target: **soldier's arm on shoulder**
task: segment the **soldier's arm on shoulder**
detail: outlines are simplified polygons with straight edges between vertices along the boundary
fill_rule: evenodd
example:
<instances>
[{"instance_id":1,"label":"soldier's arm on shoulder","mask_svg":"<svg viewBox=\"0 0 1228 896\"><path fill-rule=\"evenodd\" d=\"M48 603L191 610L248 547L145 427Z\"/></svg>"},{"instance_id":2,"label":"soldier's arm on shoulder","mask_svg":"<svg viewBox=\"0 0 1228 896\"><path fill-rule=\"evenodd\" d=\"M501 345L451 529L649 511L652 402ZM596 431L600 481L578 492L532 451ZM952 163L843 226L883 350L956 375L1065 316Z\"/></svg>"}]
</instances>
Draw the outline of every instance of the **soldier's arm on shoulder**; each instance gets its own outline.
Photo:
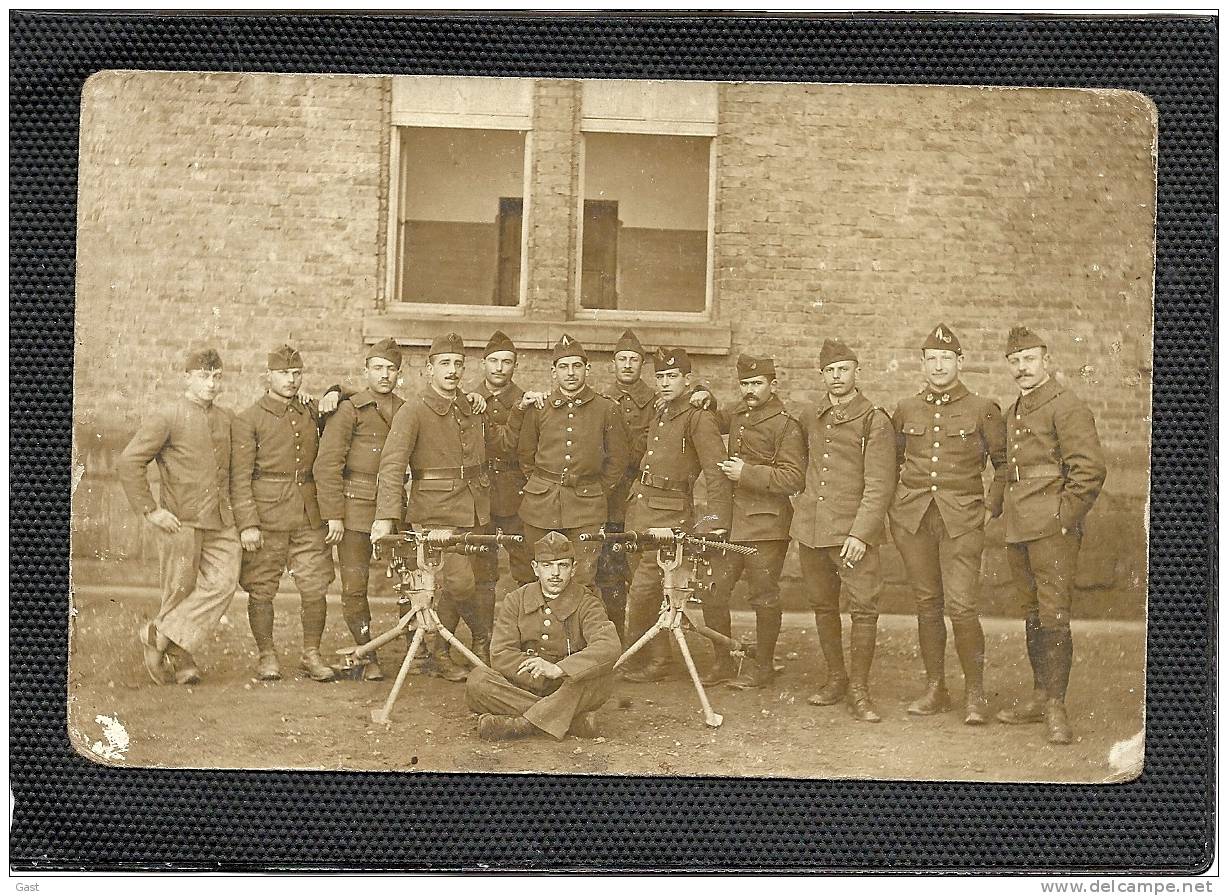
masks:
<instances>
[{"instance_id":1,"label":"soldier's arm on shoulder","mask_svg":"<svg viewBox=\"0 0 1228 896\"><path fill-rule=\"evenodd\" d=\"M531 476L535 467L538 442L540 417L545 410L530 406L523 415L517 442L517 453L523 475L527 477Z\"/></svg>"},{"instance_id":2,"label":"soldier's arm on shoulder","mask_svg":"<svg viewBox=\"0 0 1228 896\"><path fill-rule=\"evenodd\" d=\"M341 519L344 513L343 473L351 444L357 413L352 403L346 399L338 407L335 413L329 416L325 423L313 469L322 519Z\"/></svg>"},{"instance_id":3,"label":"soldier's arm on shoulder","mask_svg":"<svg viewBox=\"0 0 1228 896\"><path fill-rule=\"evenodd\" d=\"M898 474L894 427L886 411L875 407L871 412L872 416L864 454L864 481L862 497L850 534L868 543L874 534L881 529L896 488Z\"/></svg>"},{"instance_id":4,"label":"soldier's arm on shoulder","mask_svg":"<svg viewBox=\"0 0 1228 896\"><path fill-rule=\"evenodd\" d=\"M1088 407L1081 401L1074 399L1063 403L1055 410L1054 422L1062 464L1067 470L1064 495L1078 502L1078 519L1089 510L1099 494L1107 474L1107 470L1093 415Z\"/></svg>"},{"instance_id":5,"label":"soldier's arm on shoulder","mask_svg":"<svg viewBox=\"0 0 1228 896\"><path fill-rule=\"evenodd\" d=\"M418 427L418 408L422 402L415 398L404 403L394 416L390 430L383 447L377 477L376 519L401 520L406 471L416 442Z\"/></svg>"},{"instance_id":6,"label":"soldier's arm on shoulder","mask_svg":"<svg viewBox=\"0 0 1228 896\"><path fill-rule=\"evenodd\" d=\"M617 486L624 476L631 459L630 436L618 406L609 400L602 397L604 404L603 438L604 442L601 477L604 490L609 493Z\"/></svg>"},{"instance_id":7,"label":"soldier's arm on shoulder","mask_svg":"<svg viewBox=\"0 0 1228 896\"><path fill-rule=\"evenodd\" d=\"M906 425L907 409L906 400L902 400L897 406L896 410L891 419L895 439L896 451L896 462L897 470L902 468L906 456L907 436L905 429Z\"/></svg>"},{"instance_id":8,"label":"soldier's arm on shoulder","mask_svg":"<svg viewBox=\"0 0 1228 896\"><path fill-rule=\"evenodd\" d=\"M116 465L116 472L127 499L134 512L142 516L157 509L157 503L154 499L148 481L146 467L154 460L170 438L172 426L171 414L166 408L160 408L142 421L133 437L121 453Z\"/></svg>"},{"instance_id":9,"label":"soldier's arm on shoulder","mask_svg":"<svg viewBox=\"0 0 1228 896\"><path fill-rule=\"evenodd\" d=\"M713 521L706 529L728 529L731 523L732 511L733 485L720 469L720 463L729 458L714 415L709 411L693 411L686 425L699 459L707 490L706 501L707 517Z\"/></svg>"},{"instance_id":10,"label":"soldier's arm on shoulder","mask_svg":"<svg viewBox=\"0 0 1228 896\"><path fill-rule=\"evenodd\" d=\"M230 463L232 507L237 527L240 531L247 528L259 527L260 521L252 489L252 477L254 472L257 449L257 436L255 423L247 413L239 413L233 419L231 429L231 459Z\"/></svg>"},{"instance_id":11,"label":"soldier's arm on shoulder","mask_svg":"<svg viewBox=\"0 0 1228 896\"><path fill-rule=\"evenodd\" d=\"M590 592L588 598L582 601L577 609L578 620L586 645L583 649L560 660L557 664L570 679L581 681L611 671L622 650L615 626L609 619L602 604Z\"/></svg>"}]
</instances>

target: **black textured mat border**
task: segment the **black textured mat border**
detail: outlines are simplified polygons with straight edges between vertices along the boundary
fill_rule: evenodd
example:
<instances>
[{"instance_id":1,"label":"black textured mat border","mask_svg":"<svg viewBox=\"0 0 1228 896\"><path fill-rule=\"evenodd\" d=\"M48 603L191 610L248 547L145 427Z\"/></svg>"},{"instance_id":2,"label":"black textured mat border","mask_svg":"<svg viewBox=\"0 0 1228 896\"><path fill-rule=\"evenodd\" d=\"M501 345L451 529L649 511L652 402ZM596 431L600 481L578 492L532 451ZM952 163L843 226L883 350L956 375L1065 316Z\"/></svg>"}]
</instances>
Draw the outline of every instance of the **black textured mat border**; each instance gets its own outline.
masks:
<instances>
[{"instance_id":1,"label":"black textured mat border","mask_svg":"<svg viewBox=\"0 0 1228 896\"><path fill-rule=\"evenodd\" d=\"M973 17L944 14L797 18L620 16L103 15L14 12L10 16L10 552L11 863L19 870L171 868L226 870L285 868L391 869L724 868L950 868L1196 871L1208 866L1213 851L1216 561L1217 20L1210 18ZM112 69L388 73L1110 87L1142 91L1159 107L1160 137L1146 767L1139 781L1113 787L577 777L200 772L110 769L75 755L64 734L76 183L80 90L90 73Z\"/></svg>"}]
</instances>

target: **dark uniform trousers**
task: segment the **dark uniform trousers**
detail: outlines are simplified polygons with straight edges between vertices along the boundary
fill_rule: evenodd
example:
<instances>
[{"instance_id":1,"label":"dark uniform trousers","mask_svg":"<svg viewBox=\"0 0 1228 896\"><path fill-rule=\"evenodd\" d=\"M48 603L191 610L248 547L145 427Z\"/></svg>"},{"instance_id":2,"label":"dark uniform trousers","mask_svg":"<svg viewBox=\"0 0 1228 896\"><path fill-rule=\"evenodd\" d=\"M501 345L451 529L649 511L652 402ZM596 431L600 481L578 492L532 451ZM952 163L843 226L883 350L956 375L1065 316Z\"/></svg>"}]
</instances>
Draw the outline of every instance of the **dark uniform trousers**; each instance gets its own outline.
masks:
<instances>
[{"instance_id":1,"label":"dark uniform trousers","mask_svg":"<svg viewBox=\"0 0 1228 896\"><path fill-rule=\"evenodd\" d=\"M578 682L567 677L552 680L543 678L539 687L532 691L518 686L494 670L478 666L471 671L466 688L466 703L473 712L509 716L523 716L535 726L557 739L562 739L566 734L575 716L580 713L594 711L602 706L612 694L612 676L604 675Z\"/></svg>"},{"instance_id":2,"label":"dark uniform trousers","mask_svg":"<svg viewBox=\"0 0 1228 896\"><path fill-rule=\"evenodd\" d=\"M1037 656L1044 651L1043 641L1059 657L1051 672L1052 679L1046 683L1038 663L1033 662L1034 688L1058 699L1064 699L1068 686L1073 654L1073 644L1070 631L1073 586L1082 534L1076 530L1024 542L1007 544L1008 565L1014 582L1020 591L1025 614L1025 635L1029 656Z\"/></svg>"},{"instance_id":3,"label":"dark uniform trousers","mask_svg":"<svg viewBox=\"0 0 1228 896\"><path fill-rule=\"evenodd\" d=\"M789 543L787 539L735 542L740 545L756 549L756 553L750 556L730 554L721 562L718 583L713 592L713 599L719 604L729 605L735 584L745 575L748 588L748 603L755 608L763 607L768 608L779 606L780 596L779 580L782 572Z\"/></svg>"},{"instance_id":4,"label":"dark uniform trousers","mask_svg":"<svg viewBox=\"0 0 1228 896\"><path fill-rule=\"evenodd\" d=\"M507 535L522 535L525 539L520 543L506 548L509 562L509 572L518 586L536 580L531 565L533 540L525 534L525 527L518 515L508 516L499 516L492 513L491 521L486 534L495 534L497 530ZM484 600L493 607L495 590L499 575L499 563L498 550L482 551L472 557L476 593L485 596Z\"/></svg>"},{"instance_id":5,"label":"dark uniform trousers","mask_svg":"<svg viewBox=\"0 0 1228 896\"><path fill-rule=\"evenodd\" d=\"M870 544L859 562L850 566L840 556L841 546L811 547L798 543L799 559L803 580L809 584L806 593L810 605L815 614L833 618L839 623L841 589L847 599L852 624L877 625L879 598L882 588L882 578L877 547Z\"/></svg>"},{"instance_id":6,"label":"dark uniform trousers","mask_svg":"<svg viewBox=\"0 0 1228 896\"><path fill-rule=\"evenodd\" d=\"M954 537L950 536L937 503L931 503L915 533L892 521L891 527L893 539L908 572L916 596L918 619L942 624L944 609L954 624L978 619L977 597L984 540L984 528L978 527Z\"/></svg>"}]
</instances>

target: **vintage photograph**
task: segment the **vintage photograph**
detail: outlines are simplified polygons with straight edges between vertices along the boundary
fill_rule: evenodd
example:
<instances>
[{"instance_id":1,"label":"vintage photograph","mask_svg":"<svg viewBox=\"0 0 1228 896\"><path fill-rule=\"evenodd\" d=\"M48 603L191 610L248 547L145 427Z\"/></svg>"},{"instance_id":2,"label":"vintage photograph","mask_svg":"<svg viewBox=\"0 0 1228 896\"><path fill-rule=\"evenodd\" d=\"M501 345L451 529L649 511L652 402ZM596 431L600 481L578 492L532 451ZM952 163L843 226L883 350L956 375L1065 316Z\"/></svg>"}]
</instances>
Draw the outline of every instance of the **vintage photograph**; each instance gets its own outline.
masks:
<instances>
[{"instance_id":1,"label":"vintage photograph","mask_svg":"<svg viewBox=\"0 0 1228 896\"><path fill-rule=\"evenodd\" d=\"M111 766L1110 783L1136 779L1143 767L1157 121L1148 97L1118 90L765 83L102 71L86 81L81 100L67 736L80 754Z\"/></svg>"}]
</instances>

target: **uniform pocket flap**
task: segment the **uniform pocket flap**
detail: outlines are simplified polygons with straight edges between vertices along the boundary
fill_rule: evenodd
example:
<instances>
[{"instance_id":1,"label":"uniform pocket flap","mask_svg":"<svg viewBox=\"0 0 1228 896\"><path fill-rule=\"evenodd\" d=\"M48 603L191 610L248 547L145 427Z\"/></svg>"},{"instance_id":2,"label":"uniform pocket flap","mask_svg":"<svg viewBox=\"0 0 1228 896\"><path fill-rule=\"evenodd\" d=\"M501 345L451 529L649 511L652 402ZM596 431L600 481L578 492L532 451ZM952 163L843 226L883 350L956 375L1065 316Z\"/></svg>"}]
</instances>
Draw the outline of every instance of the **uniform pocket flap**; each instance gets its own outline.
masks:
<instances>
[{"instance_id":1,"label":"uniform pocket flap","mask_svg":"<svg viewBox=\"0 0 1228 896\"><path fill-rule=\"evenodd\" d=\"M918 436L925 435L928 429L923 425L919 424L911 424L906 426L902 429L906 434Z\"/></svg>"},{"instance_id":2,"label":"uniform pocket flap","mask_svg":"<svg viewBox=\"0 0 1228 896\"><path fill-rule=\"evenodd\" d=\"M536 477L531 477L525 484L522 491L527 494L540 495L548 493L550 489L549 484Z\"/></svg>"},{"instance_id":3,"label":"uniform pocket flap","mask_svg":"<svg viewBox=\"0 0 1228 896\"><path fill-rule=\"evenodd\" d=\"M456 480L452 479L427 479L423 480L415 480L414 483L418 489L423 491L438 492L449 492L454 489Z\"/></svg>"},{"instance_id":4,"label":"uniform pocket flap","mask_svg":"<svg viewBox=\"0 0 1228 896\"><path fill-rule=\"evenodd\" d=\"M346 480L343 485L343 495L348 498L352 498L362 500L375 500L377 488L375 483L371 482L363 482L351 480Z\"/></svg>"},{"instance_id":5,"label":"uniform pocket flap","mask_svg":"<svg viewBox=\"0 0 1228 896\"><path fill-rule=\"evenodd\" d=\"M984 501L983 495L979 494L975 494L971 495L955 495L955 502L961 506L970 506Z\"/></svg>"},{"instance_id":6,"label":"uniform pocket flap","mask_svg":"<svg viewBox=\"0 0 1228 896\"><path fill-rule=\"evenodd\" d=\"M600 483L587 483L576 486L575 491L578 496L583 497L598 497L604 495L604 490Z\"/></svg>"},{"instance_id":7,"label":"uniform pocket flap","mask_svg":"<svg viewBox=\"0 0 1228 896\"><path fill-rule=\"evenodd\" d=\"M685 503L683 498L679 496L661 495L649 497L647 501L649 507L653 509L677 511L681 511L685 509Z\"/></svg>"}]
</instances>

